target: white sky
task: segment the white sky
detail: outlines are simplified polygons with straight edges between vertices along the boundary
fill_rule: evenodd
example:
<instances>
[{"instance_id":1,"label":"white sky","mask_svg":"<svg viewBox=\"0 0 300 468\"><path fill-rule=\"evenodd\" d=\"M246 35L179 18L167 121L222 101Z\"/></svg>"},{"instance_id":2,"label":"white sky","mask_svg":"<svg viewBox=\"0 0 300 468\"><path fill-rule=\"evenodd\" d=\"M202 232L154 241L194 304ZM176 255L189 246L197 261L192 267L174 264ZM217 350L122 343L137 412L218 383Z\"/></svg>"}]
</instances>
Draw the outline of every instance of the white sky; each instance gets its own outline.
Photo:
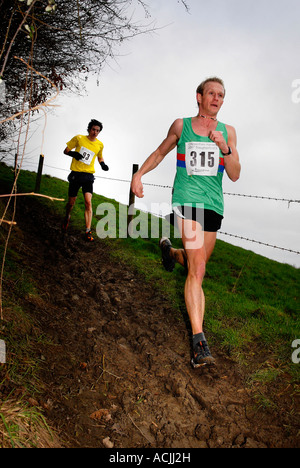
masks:
<instances>
[{"instance_id":1,"label":"white sky","mask_svg":"<svg viewBox=\"0 0 300 468\"><path fill-rule=\"evenodd\" d=\"M293 101L293 82L300 78L299 52L300 36L299 20L300 14L300 0L256 0L252 3L239 0L216 0L212 2L189 0L190 13L176 0L149 0L151 16L159 30L153 34L142 35L122 44L117 52L121 55L102 71L99 88L92 79L88 85L89 94L85 97L60 96L56 103L60 106L48 117L44 143L45 165L57 168L45 167L44 172L66 179L71 160L62 154L67 142L78 133L86 134L86 127L92 117L104 122L104 129L100 137L104 144L104 157L111 170L104 174L98 165L96 176L104 177L95 183L95 192L128 204L129 184L107 180L105 178L131 179L132 163L141 164L154 151L165 137L170 126L176 118L193 116L197 114L196 89L202 80L215 74L225 81L227 95L218 119L236 128L242 168L241 178L235 185L224 175L224 191L228 192L299 200L300 146L299 116L300 102ZM300 204L287 203L225 196L225 216L222 231L300 252ZM279 250L231 238L220 234L218 238L251 250L273 259L300 267L300 256ZM173 151L155 171L144 177L145 182L172 186L176 168L176 151ZM41 120L40 126L28 145L28 169L36 170L41 149L41 130L44 124ZM145 187L145 197L141 202L150 210L152 202L171 202L171 190ZM146 22L141 9L137 9L135 17Z\"/></svg>"}]
</instances>

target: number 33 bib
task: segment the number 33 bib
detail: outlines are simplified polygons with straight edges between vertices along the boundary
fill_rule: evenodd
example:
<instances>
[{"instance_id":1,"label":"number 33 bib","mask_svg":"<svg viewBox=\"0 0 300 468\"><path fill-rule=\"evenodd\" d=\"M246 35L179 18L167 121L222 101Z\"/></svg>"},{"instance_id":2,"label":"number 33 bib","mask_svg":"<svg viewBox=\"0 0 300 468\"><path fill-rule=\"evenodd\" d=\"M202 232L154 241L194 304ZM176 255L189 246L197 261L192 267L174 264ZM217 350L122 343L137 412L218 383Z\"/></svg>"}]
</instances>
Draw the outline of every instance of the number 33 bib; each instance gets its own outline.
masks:
<instances>
[{"instance_id":1,"label":"number 33 bib","mask_svg":"<svg viewBox=\"0 0 300 468\"><path fill-rule=\"evenodd\" d=\"M188 175L211 176L217 176L218 172L219 164L220 151L218 147L215 143L211 142L187 142L186 145L186 167Z\"/></svg>"}]
</instances>

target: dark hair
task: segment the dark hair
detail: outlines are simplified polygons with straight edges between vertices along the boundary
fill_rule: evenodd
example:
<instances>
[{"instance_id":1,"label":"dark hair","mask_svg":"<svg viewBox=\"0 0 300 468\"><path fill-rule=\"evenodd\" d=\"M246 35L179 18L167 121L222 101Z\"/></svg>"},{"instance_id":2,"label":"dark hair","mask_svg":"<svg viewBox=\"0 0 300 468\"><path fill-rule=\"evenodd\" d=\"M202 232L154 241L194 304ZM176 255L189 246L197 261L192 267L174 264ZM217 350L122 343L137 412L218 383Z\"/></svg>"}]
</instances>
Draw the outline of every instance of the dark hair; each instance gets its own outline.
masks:
<instances>
[{"instance_id":1,"label":"dark hair","mask_svg":"<svg viewBox=\"0 0 300 468\"><path fill-rule=\"evenodd\" d=\"M90 132L90 130L91 130L93 126L97 126L100 127L100 131L102 131L103 127L103 124L97 120L93 119L92 119L89 124L88 127L88 132Z\"/></svg>"}]
</instances>

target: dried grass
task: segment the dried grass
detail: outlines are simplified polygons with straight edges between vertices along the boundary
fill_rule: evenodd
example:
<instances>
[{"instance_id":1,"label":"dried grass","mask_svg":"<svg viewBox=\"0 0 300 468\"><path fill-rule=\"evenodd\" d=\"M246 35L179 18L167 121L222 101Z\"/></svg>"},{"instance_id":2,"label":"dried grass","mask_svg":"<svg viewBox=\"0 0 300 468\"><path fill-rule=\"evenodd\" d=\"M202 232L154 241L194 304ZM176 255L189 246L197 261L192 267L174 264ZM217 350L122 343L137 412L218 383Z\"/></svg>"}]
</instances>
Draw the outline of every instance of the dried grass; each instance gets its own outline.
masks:
<instances>
[{"instance_id":1,"label":"dried grass","mask_svg":"<svg viewBox=\"0 0 300 468\"><path fill-rule=\"evenodd\" d=\"M31 407L25 404L24 404L10 400L0 404L0 448L61 448L61 446L56 435L51 430L47 424L43 416L36 407Z\"/></svg>"}]
</instances>

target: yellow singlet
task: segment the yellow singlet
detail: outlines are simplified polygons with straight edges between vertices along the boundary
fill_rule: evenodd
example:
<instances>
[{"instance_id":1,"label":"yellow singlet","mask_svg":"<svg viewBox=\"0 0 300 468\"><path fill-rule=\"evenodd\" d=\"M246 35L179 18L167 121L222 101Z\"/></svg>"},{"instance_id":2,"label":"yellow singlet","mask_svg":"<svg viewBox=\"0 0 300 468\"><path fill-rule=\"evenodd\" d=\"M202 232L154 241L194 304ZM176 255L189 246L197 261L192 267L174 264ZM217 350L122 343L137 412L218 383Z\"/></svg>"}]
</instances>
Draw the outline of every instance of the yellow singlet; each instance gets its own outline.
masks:
<instances>
[{"instance_id":1,"label":"yellow singlet","mask_svg":"<svg viewBox=\"0 0 300 468\"><path fill-rule=\"evenodd\" d=\"M89 140L87 136L77 135L68 142L67 146L70 150L74 150L78 152L83 155L83 159L80 162L73 158L71 165L71 170L76 172L95 173L95 161L97 157L102 159L102 154L104 146L102 142L97 139L97 140L93 142Z\"/></svg>"}]
</instances>

